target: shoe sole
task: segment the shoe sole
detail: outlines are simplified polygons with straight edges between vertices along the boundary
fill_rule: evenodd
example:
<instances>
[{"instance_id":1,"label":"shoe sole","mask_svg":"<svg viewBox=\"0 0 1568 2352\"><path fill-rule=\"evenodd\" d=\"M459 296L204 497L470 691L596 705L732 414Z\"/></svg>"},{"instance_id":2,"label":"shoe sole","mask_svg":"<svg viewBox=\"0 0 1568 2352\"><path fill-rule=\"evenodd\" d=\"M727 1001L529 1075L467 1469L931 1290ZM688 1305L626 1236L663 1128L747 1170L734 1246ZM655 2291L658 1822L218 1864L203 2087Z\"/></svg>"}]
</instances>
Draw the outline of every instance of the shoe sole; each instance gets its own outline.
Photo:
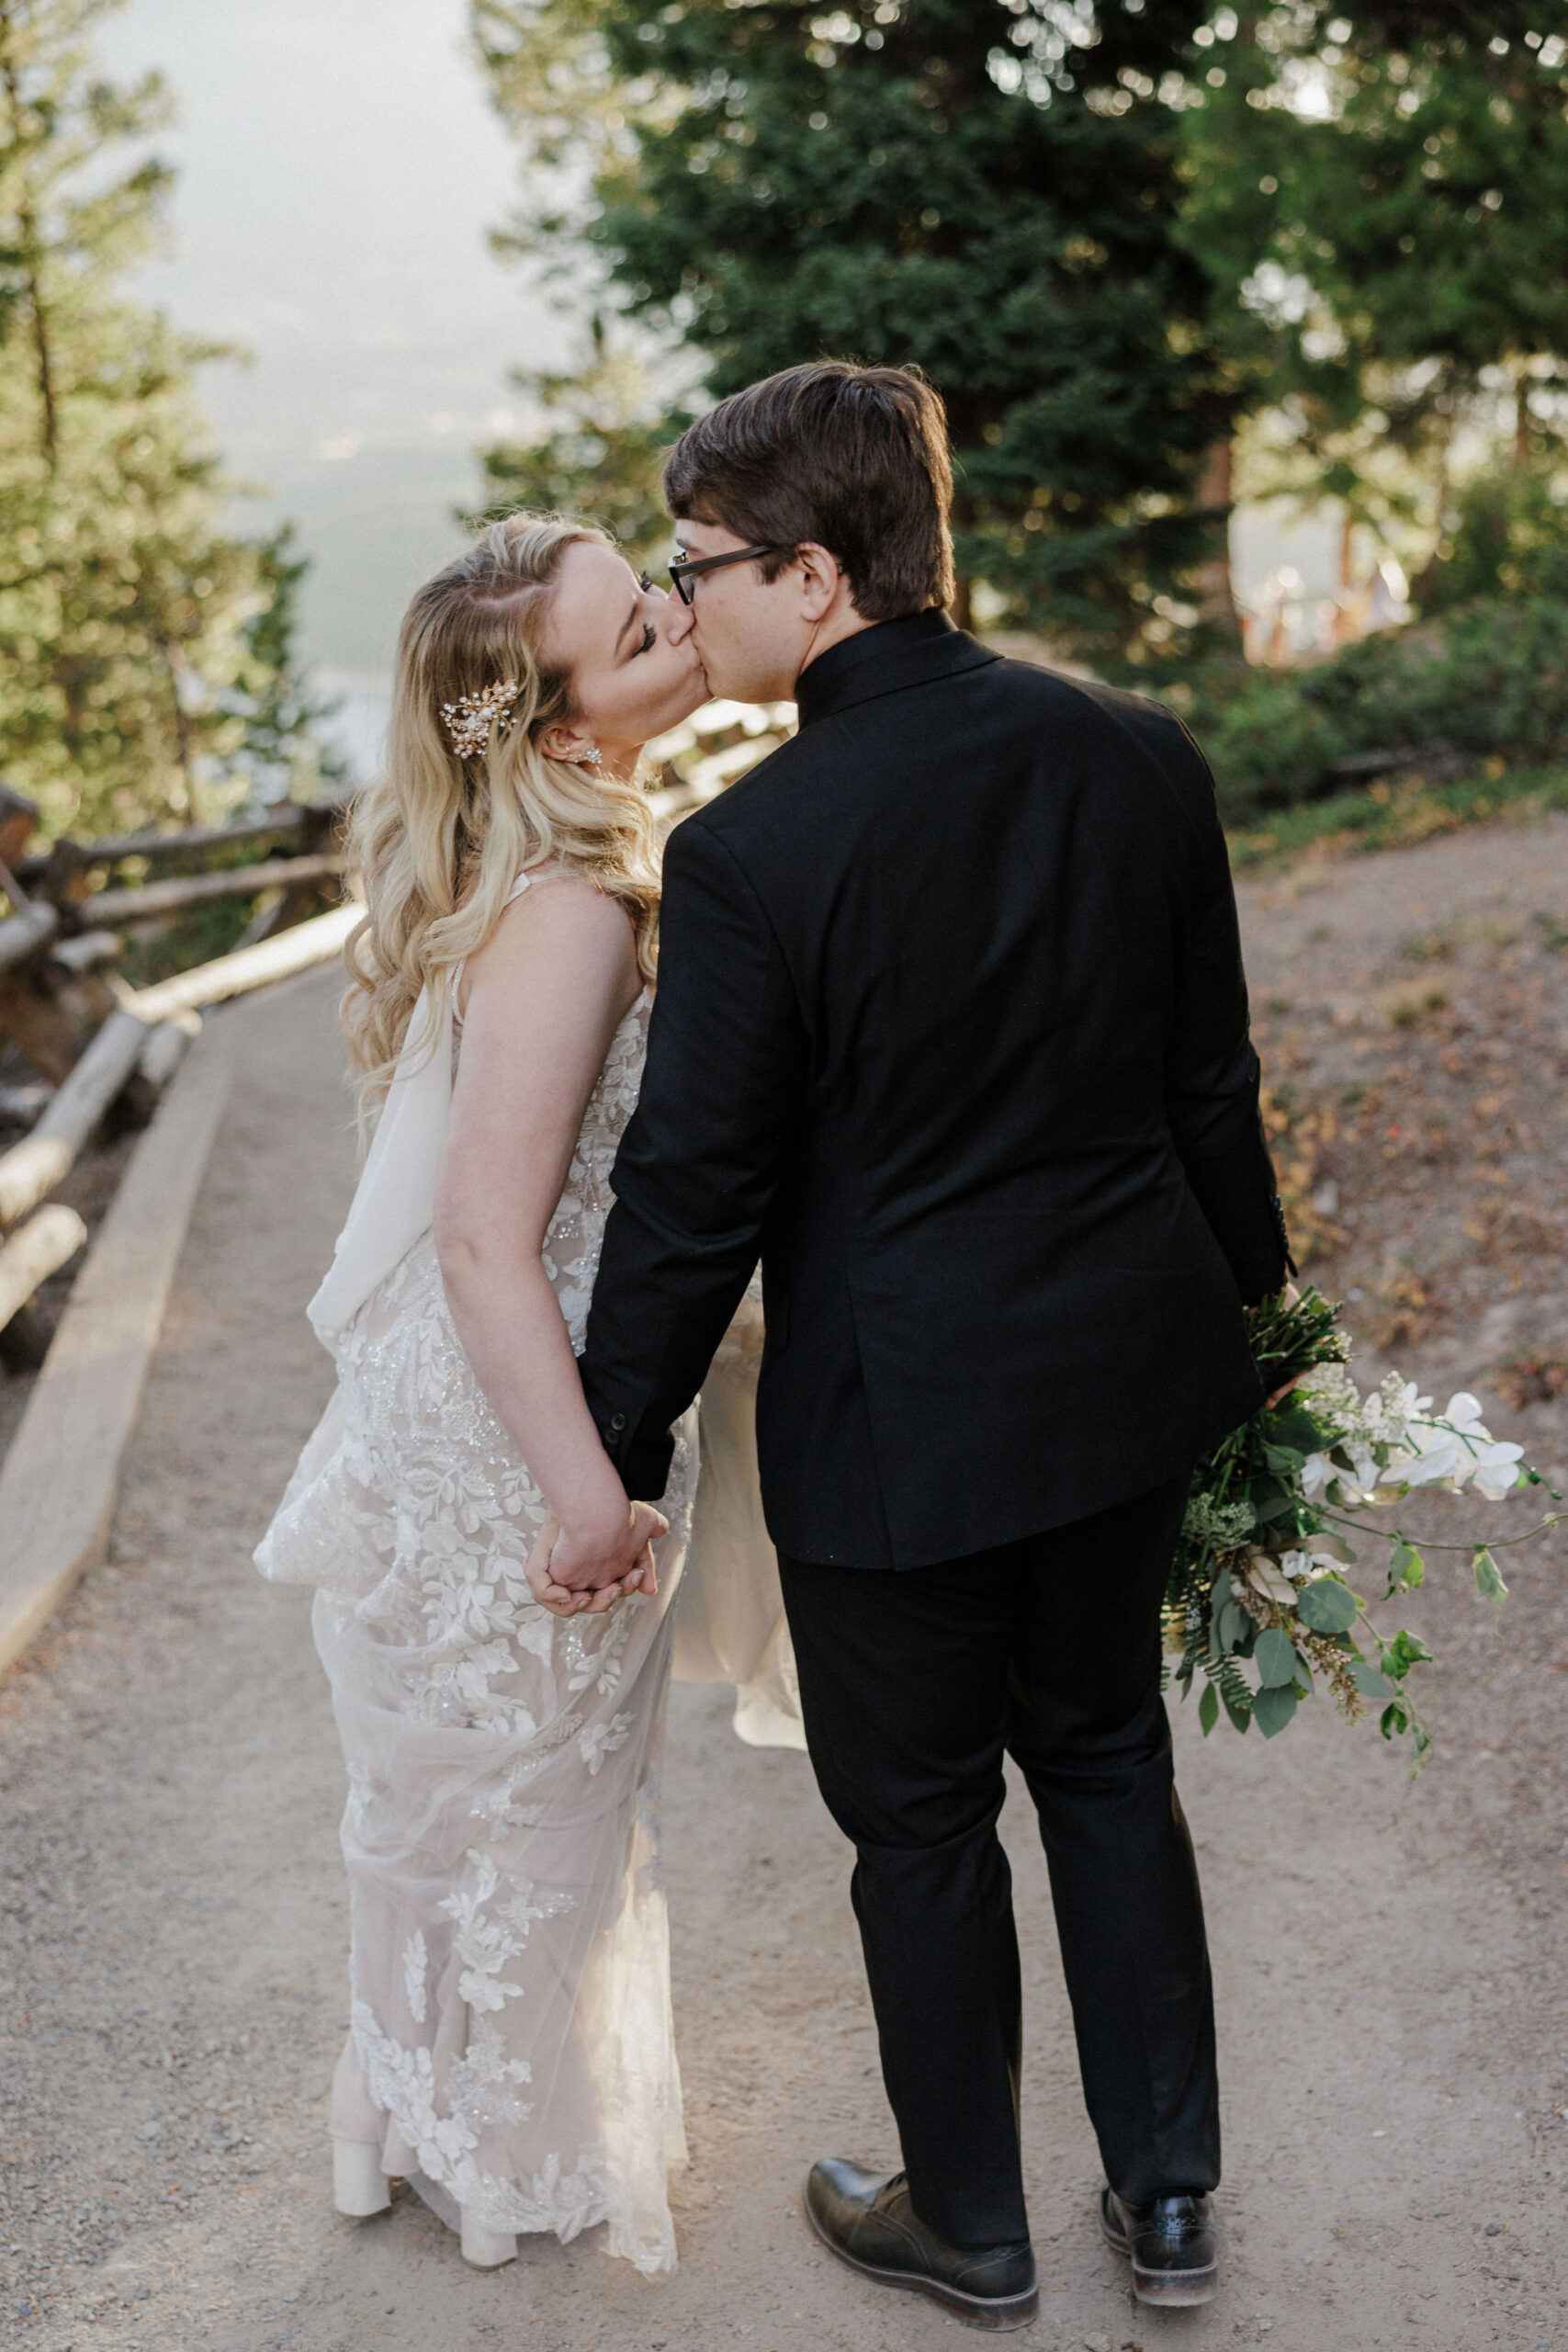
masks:
<instances>
[{"instance_id":1,"label":"shoe sole","mask_svg":"<svg viewBox=\"0 0 1568 2352\"><path fill-rule=\"evenodd\" d=\"M897 2271L868 2263L848 2252L827 2234L807 2199L802 2197L807 2221L820 2243L846 2267L876 2282L925 2296L964 2323L978 2329L998 2332L1017 2331L1028 2325L1038 2316L1039 2300L1038 2288L1020 2297L987 2299L967 2296L958 2290L950 2288L922 2273Z\"/></svg>"},{"instance_id":2,"label":"shoe sole","mask_svg":"<svg viewBox=\"0 0 1568 2352\"><path fill-rule=\"evenodd\" d=\"M1145 2268L1133 2258L1130 2241L1109 2222L1102 2206L1100 2216L1103 2238L1112 2250L1130 2262L1135 2298L1143 2303L1168 2307L1188 2307L1211 2301L1217 2293L1218 2262L1187 2271L1154 2271Z\"/></svg>"}]
</instances>

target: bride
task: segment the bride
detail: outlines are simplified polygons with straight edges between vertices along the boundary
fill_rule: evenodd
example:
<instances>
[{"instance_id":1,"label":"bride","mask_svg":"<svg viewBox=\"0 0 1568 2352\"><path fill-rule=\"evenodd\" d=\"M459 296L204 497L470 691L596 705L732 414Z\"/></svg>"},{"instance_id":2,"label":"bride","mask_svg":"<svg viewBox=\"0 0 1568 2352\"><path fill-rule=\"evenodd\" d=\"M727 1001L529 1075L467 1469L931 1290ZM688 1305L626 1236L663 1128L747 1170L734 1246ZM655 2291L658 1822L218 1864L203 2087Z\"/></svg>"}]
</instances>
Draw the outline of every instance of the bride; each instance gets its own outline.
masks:
<instances>
[{"instance_id":1,"label":"bride","mask_svg":"<svg viewBox=\"0 0 1568 2352\"><path fill-rule=\"evenodd\" d=\"M378 1127L344 1235L310 1312L338 1365L338 1386L256 1556L265 1576L315 1586L314 1634L331 1682L350 1783L341 1836L352 1890L352 2029L334 2078L331 2120L338 2210L365 2216L389 2204L388 2177L406 2177L481 2267L511 2259L519 2233L608 2225L607 2247L651 2275L675 2266L666 2180L685 2154L659 1860L659 1778L677 1589L707 1559L714 1577L683 1597L677 1671L741 1685L736 1728L749 1740L803 1746L773 1560L758 1516L750 1411L761 1312L737 1318L702 1402L716 1456L698 1496L696 1412L682 1426L661 1508L628 1504L583 1401L577 1370L618 1141L637 1098L649 1012L657 881L650 810L636 779L641 747L708 697L694 650L666 632L666 599L589 526L520 514L496 524L414 597L400 635L387 763L355 819L368 913L351 944L344 1024ZM600 1530L624 1567L618 1584L547 1609L524 1574L534 1540L551 1514Z\"/></svg>"}]
</instances>

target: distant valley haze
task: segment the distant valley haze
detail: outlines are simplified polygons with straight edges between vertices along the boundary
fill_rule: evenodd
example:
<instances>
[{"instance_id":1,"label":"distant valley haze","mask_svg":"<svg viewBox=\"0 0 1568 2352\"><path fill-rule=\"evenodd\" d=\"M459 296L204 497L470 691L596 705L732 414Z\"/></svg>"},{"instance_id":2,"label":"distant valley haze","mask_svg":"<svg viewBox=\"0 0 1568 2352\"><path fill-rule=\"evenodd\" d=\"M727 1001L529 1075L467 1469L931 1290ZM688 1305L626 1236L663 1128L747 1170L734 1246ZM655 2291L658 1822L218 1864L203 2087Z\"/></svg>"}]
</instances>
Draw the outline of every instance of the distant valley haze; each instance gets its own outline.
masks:
<instances>
[{"instance_id":1,"label":"distant valley haze","mask_svg":"<svg viewBox=\"0 0 1568 2352\"><path fill-rule=\"evenodd\" d=\"M182 329L246 345L253 364L218 363L201 371L201 397L231 476L265 492L236 503L235 526L251 535L289 516L313 565L305 597L302 651L326 686L349 695L344 715L362 763L379 718L397 624L412 589L463 541L452 511L479 502L477 446L525 425L527 412L507 378L517 364L560 364L571 328L488 250L487 232L508 216L517 164L466 50L463 0L136 0L99 25L95 48L105 72L121 81L157 66L172 87L178 119L152 145L176 170L166 252L129 281L133 299L163 308Z\"/></svg>"}]
</instances>

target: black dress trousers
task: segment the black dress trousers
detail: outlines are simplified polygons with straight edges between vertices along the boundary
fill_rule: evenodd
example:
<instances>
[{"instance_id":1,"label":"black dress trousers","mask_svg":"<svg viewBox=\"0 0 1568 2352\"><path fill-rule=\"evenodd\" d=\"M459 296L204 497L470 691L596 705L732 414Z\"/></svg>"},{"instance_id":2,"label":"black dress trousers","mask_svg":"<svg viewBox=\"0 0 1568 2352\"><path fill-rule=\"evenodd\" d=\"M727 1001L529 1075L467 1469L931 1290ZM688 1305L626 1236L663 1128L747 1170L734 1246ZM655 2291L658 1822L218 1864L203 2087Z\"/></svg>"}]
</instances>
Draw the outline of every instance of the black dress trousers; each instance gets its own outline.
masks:
<instances>
[{"instance_id":1,"label":"black dress trousers","mask_svg":"<svg viewBox=\"0 0 1568 2352\"><path fill-rule=\"evenodd\" d=\"M1185 1475L1088 1518L962 1560L898 1572L781 1561L810 1753L824 1801L857 1851L852 1884L888 2091L917 2214L952 2244L976 2246L1026 2236L1018 2107L1021 1990L1009 1867L997 1834L1006 1750L1021 1767L1040 1817L1087 2101L1111 2187L1126 2200L1212 2188L1219 2179L1219 2127L1212 1986L1195 1860L1174 1784L1170 1736L1159 1687L1159 1609L1190 1481Z\"/></svg>"}]
</instances>

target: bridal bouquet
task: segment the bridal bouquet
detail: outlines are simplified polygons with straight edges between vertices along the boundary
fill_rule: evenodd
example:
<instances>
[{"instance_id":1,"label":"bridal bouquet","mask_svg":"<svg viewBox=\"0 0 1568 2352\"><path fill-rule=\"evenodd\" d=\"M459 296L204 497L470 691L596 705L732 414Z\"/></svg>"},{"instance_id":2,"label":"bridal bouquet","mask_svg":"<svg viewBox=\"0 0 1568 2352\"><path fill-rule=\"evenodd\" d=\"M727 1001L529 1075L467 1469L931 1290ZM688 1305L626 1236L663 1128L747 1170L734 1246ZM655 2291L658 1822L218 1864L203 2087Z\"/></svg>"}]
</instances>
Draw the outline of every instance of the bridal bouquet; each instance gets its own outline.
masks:
<instances>
[{"instance_id":1,"label":"bridal bouquet","mask_svg":"<svg viewBox=\"0 0 1568 2352\"><path fill-rule=\"evenodd\" d=\"M1516 1444L1495 1442L1482 1424L1476 1398L1457 1393L1442 1415L1395 1373L1364 1396L1343 1367L1350 1348L1333 1305L1312 1289L1291 1304L1274 1299L1249 1313L1253 1350L1270 1393L1293 1379L1292 1393L1234 1432L1197 1470L1164 1608L1166 1641L1184 1698L1202 1675L1199 1718L1206 1736L1224 1711L1238 1733L1255 1720L1266 1738L1282 1731L1320 1677L1349 1719L1377 1709L1384 1738L1409 1733L1417 1760L1430 1744L1409 1686L1411 1669L1432 1656L1419 1638L1403 1629L1385 1636L1348 1577L1359 1560L1348 1539L1354 1534L1387 1550L1382 1600L1422 1585L1426 1569L1420 1551L1395 1527L1378 1527L1366 1513L1396 1503L1419 1487L1500 1500L1522 1484L1542 1484ZM1479 1594L1500 1605L1507 1589L1485 1542L1432 1547L1470 1552Z\"/></svg>"}]
</instances>

